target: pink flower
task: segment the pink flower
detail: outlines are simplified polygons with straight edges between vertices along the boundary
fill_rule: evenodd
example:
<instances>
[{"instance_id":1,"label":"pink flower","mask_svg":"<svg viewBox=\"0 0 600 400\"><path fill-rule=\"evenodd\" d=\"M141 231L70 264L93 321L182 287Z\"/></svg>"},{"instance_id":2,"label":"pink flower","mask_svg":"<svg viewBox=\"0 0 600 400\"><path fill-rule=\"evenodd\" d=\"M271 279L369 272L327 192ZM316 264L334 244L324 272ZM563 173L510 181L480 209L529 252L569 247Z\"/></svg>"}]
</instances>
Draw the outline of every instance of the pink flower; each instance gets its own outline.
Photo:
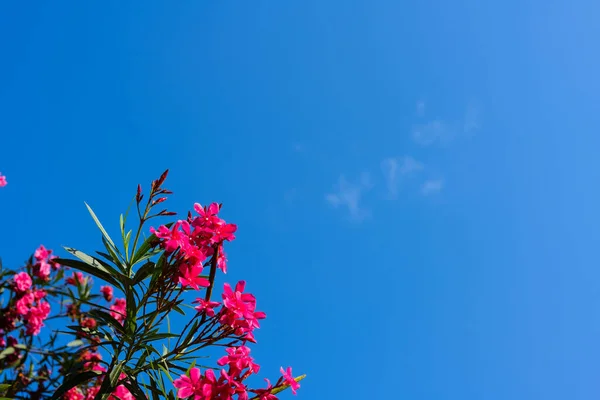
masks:
<instances>
[{"instance_id":1,"label":"pink flower","mask_svg":"<svg viewBox=\"0 0 600 400\"><path fill-rule=\"evenodd\" d=\"M284 370L281 366L280 370L283 376L285 382L289 385L291 389L293 394L296 395L297 393L297 389L301 388L300 387L300 384L296 381L292 375L292 368L288 366L287 370Z\"/></svg>"},{"instance_id":2,"label":"pink flower","mask_svg":"<svg viewBox=\"0 0 600 400\"><path fill-rule=\"evenodd\" d=\"M206 278L199 276L202 272L203 268L201 264L198 264L190 266L186 264L182 264L179 268L179 282L184 288L189 286L199 291L199 287L207 287L211 284Z\"/></svg>"},{"instance_id":3,"label":"pink flower","mask_svg":"<svg viewBox=\"0 0 600 400\"><path fill-rule=\"evenodd\" d=\"M81 322L81 326L86 328L93 329L97 326L97 323L95 319L93 318L83 318Z\"/></svg>"},{"instance_id":4,"label":"pink flower","mask_svg":"<svg viewBox=\"0 0 600 400\"><path fill-rule=\"evenodd\" d=\"M255 297L251 294L243 293L245 286L245 281L240 281L236 286L235 291L232 290L230 284L224 283L224 290L222 295L225 312L220 319L221 323L235 328L238 335L246 335L246 340L254 341L253 335L249 335L255 329L260 327L258 320L266 317L265 313L255 311L256 303Z\"/></svg>"},{"instance_id":5,"label":"pink flower","mask_svg":"<svg viewBox=\"0 0 600 400\"><path fill-rule=\"evenodd\" d=\"M250 355L250 349L245 346L238 347L230 347L225 350L229 354L221 358L216 362L220 366L229 365L229 374L235 376L239 376L244 369L248 368L250 373L255 374L259 372L260 366L252 361L255 361Z\"/></svg>"},{"instance_id":6,"label":"pink flower","mask_svg":"<svg viewBox=\"0 0 600 400\"><path fill-rule=\"evenodd\" d=\"M22 272L18 273L14 276L14 280L16 288L19 292L25 292L31 288L32 284L32 280L30 276L25 272Z\"/></svg>"},{"instance_id":7,"label":"pink flower","mask_svg":"<svg viewBox=\"0 0 600 400\"><path fill-rule=\"evenodd\" d=\"M271 393L273 388L273 387L269 380L265 379L267 383L267 388L265 389L260 389L250 390L254 393L258 395L258 399L261 400L276 400L278 399L275 395Z\"/></svg>"},{"instance_id":8,"label":"pink flower","mask_svg":"<svg viewBox=\"0 0 600 400\"><path fill-rule=\"evenodd\" d=\"M75 272L74 272L72 276L66 278L66 283L72 285L77 286L78 284L83 286L86 282L87 278L84 278L83 274L81 272L77 271Z\"/></svg>"},{"instance_id":9,"label":"pink flower","mask_svg":"<svg viewBox=\"0 0 600 400\"><path fill-rule=\"evenodd\" d=\"M166 252L170 253L176 250L186 241L187 237L184 233L179 230L182 224L182 221L176 222L170 231L166 226L160 226L158 230L156 230L153 228L150 229L151 233L155 234L158 238L163 239L163 245Z\"/></svg>"},{"instance_id":10,"label":"pink flower","mask_svg":"<svg viewBox=\"0 0 600 400\"><path fill-rule=\"evenodd\" d=\"M126 316L126 300L122 298L116 298L114 304L110 307L111 313L110 311L111 316L121 323L125 320Z\"/></svg>"},{"instance_id":11,"label":"pink flower","mask_svg":"<svg viewBox=\"0 0 600 400\"><path fill-rule=\"evenodd\" d=\"M38 306L31 307L27 316L26 317L27 322L26 327L26 333L29 335L35 335L39 334L41 329L44 325L43 322L48 316L50 312L50 304L47 302L39 302Z\"/></svg>"},{"instance_id":12,"label":"pink flower","mask_svg":"<svg viewBox=\"0 0 600 400\"><path fill-rule=\"evenodd\" d=\"M5 176L0 174L0 187L3 187L7 185L7 181Z\"/></svg>"},{"instance_id":13,"label":"pink flower","mask_svg":"<svg viewBox=\"0 0 600 400\"><path fill-rule=\"evenodd\" d=\"M35 298L34 294L30 292L26 294L22 297L16 301L15 307L18 314L24 316L28 314L31 306L32 306L35 299Z\"/></svg>"},{"instance_id":14,"label":"pink flower","mask_svg":"<svg viewBox=\"0 0 600 400\"><path fill-rule=\"evenodd\" d=\"M174 387L178 389L177 397L181 399L186 399L193 395L197 395L202 391L201 384L201 373L199 369L194 367L189 372L190 376L182 375L177 379L173 381ZM200 399L200 396L195 396L195 399Z\"/></svg>"},{"instance_id":15,"label":"pink flower","mask_svg":"<svg viewBox=\"0 0 600 400\"><path fill-rule=\"evenodd\" d=\"M129 391L124 385L119 385L112 394L109 398L109 400L136 400L133 396Z\"/></svg>"},{"instance_id":16,"label":"pink flower","mask_svg":"<svg viewBox=\"0 0 600 400\"><path fill-rule=\"evenodd\" d=\"M100 289L100 290L103 295L105 300L108 302L112 301L113 297L113 288L110 286L102 286Z\"/></svg>"},{"instance_id":17,"label":"pink flower","mask_svg":"<svg viewBox=\"0 0 600 400\"><path fill-rule=\"evenodd\" d=\"M219 247L219 251L217 261L217 266L222 272L226 274L227 272L227 260L222 243Z\"/></svg>"},{"instance_id":18,"label":"pink flower","mask_svg":"<svg viewBox=\"0 0 600 400\"><path fill-rule=\"evenodd\" d=\"M202 226L207 228L211 228L215 226L221 220L217 216L219 210L219 206L216 202L207 207L203 207L198 203L194 203L194 210L200 215L194 221L194 226Z\"/></svg>"},{"instance_id":19,"label":"pink flower","mask_svg":"<svg viewBox=\"0 0 600 400\"><path fill-rule=\"evenodd\" d=\"M38 277L43 280L49 280L51 268L50 263L49 263L45 260L40 260L34 267L34 274Z\"/></svg>"},{"instance_id":20,"label":"pink flower","mask_svg":"<svg viewBox=\"0 0 600 400\"><path fill-rule=\"evenodd\" d=\"M94 386L87 389L85 400L93 400L100 389L100 386Z\"/></svg>"},{"instance_id":21,"label":"pink flower","mask_svg":"<svg viewBox=\"0 0 600 400\"><path fill-rule=\"evenodd\" d=\"M84 400L84 397L82 393L79 388L75 387L73 387L63 395L63 399L66 400Z\"/></svg>"},{"instance_id":22,"label":"pink flower","mask_svg":"<svg viewBox=\"0 0 600 400\"><path fill-rule=\"evenodd\" d=\"M220 303L219 302L209 301L205 301L207 300L201 298L197 298L194 302L200 304L194 308L199 312L205 312L205 314L209 317L213 317L215 314L214 308L220 305Z\"/></svg>"},{"instance_id":23,"label":"pink flower","mask_svg":"<svg viewBox=\"0 0 600 400\"><path fill-rule=\"evenodd\" d=\"M214 229L214 236L212 240L213 243L219 243L225 240L230 241L234 240L235 238L234 234L237 229L237 225L233 224L227 224L223 222L223 223L219 225Z\"/></svg>"},{"instance_id":24,"label":"pink flower","mask_svg":"<svg viewBox=\"0 0 600 400\"><path fill-rule=\"evenodd\" d=\"M60 268L60 264L54 260L58 258L58 256L52 256L50 257L49 258L49 263L50 263L53 270L57 270Z\"/></svg>"},{"instance_id":25,"label":"pink flower","mask_svg":"<svg viewBox=\"0 0 600 400\"><path fill-rule=\"evenodd\" d=\"M43 245L39 245L41 246L35 251L34 256L37 261L46 260L51 256L52 250L46 249Z\"/></svg>"}]
</instances>

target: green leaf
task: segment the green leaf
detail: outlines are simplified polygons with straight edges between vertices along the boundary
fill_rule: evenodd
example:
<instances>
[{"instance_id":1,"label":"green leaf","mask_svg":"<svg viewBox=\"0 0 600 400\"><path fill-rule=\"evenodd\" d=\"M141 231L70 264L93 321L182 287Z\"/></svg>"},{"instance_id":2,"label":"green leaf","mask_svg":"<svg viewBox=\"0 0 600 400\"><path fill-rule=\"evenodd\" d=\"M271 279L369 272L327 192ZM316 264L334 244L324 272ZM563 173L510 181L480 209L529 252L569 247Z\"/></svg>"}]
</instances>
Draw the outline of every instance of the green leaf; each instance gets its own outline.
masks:
<instances>
[{"instance_id":1,"label":"green leaf","mask_svg":"<svg viewBox=\"0 0 600 400\"><path fill-rule=\"evenodd\" d=\"M133 288L130 286L125 289L126 301L126 322L127 326L126 330L128 334L132 334L136 331L137 313L137 308L135 298L133 292Z\"/></svg>"},{"instance_id":2,"label":"green leaf","mask_svg":"<svg viewBox=\"0 0 600 400\"><path fill-rule=\"evenodd\" d=\"M125 332L123 326L113 317L108 313L97 309L93 309L88 312L89 315L94 317L98 319L108 325L112 327L119 333L124 334Z\"/></svg>"},{"instance_id":3,"label":"green leaf","mask_svg":"<svg viewBox=\"0 0 600 400\"><path fill-rule=\"evenodd\" d=\"M102 236L102 241L106 249L109 253L111 255L111 259L119 268L122 272L126 272L126 269L122 263L120 258L118 254L113 249L107 240L103 237Z\"/></svg>"},{"instance_id":4,"label":"green leaf","mask_svg":"<svg viewBox=\"0 0 600 400\"><path fill-rule=\"evenodd\" d=\"M117 249L114 243L106 231L93 211L90 206L86 203L85 204L90 214L94 220L96 224L102 233L102 234L114 249L117 250Z\"/></svg>"},{"instance_id":5,"label":"green leaf","mask_svg":"<svg viewBox=\"0 0 600 400\"><path fill-rule=\"evenodd\" d=\"M149 261L139 268L134 277L132 283L134 285L144 280L145 279L153 272L155 265L153 262Z\"/></svg>"},{"instance_id":6,"label":"green leaf","mask_svg":"<svg viewBox=\"0 0 600 400\"><path fill-rule=\"evenodd\" d=\"M164 372L172 384L173 380L173 379L168 369L168 367L161 365L163 364L157 363L158 367Z\"/></svg>"},{"instance_id":7,"label":"green leaf","mask_svg":"<svg viewBox=\"0 0 600 400\"><path fill-rule=\"evenodd\" d=\"M196 363L196 360L194 359L190 364L186 372L186 375L190 376L189 375L189 373L191 369L195 367Z\"/></svg>"},{"instance_id":8,"label":"green leaf","mask_svg":"<svg viewBox=\"0 0 600 400\"><path fill-rule=\"evenodd\" d=\"M67 345L67 347L78 347L83 345L85 343L81 340L77 340L79 339L71 341Z\"/></svg>"},{"instance_id":9,"label":"green leaf","mask_svg":"<svg viewBox=\"0 0 600 400\"><path fill-rule=\"evenodd\" d=\"M52 396L50 400L54 400L59 399L63 395L69 390L74 387L86 382L100 375L100 373L96 371L86 371L66 378L61 386L59 386Z\"/></svg>"},{"instance_id":10,"label":"green leaf","mask_svg":"<svg viewBox=\"0 0 600 400\"><path fill-rule=\"evenodd\" d=\"M135 253L131 261L131 265L134 265L141 260L143 256L145 256L152 247L152 244L156 242L158 238L152 233L139 247ZM171 222L164 225L169 228L174 224Z\"/></svg>"},{"instance_id":11,"label":"green leaf","mask_svg":"<svg viewBox=\"0 0 600 400\"><path fill-rule=\"evenodd\" d=\"M0 384L0 393L4 394L12 385L13 384L2 383L4 384Z\"/></svg>"},{"instance_id":12,"label":"green leaf","mask_svg":"<svg viewBox=\"0 0 600 400\"><path fill-rule=\"evenodd\" d=\"M150 337L146 338L141 342L143 343L150 343L148 342L169 338L174 338L179 336L178 334L170 333L158 333L160 334L155 334L150 336Z\"/></svg>"},{"instance_id":13,"label":"green leaf","mask_svg":"<svg viewBox=\"0 0 600 400\"><path fill-rule=\"evenodd\" d=\"M156 383L153 378L151 374L150 376L150 385L148 385L144 384L144 388L145 387L150 390L150 391L152 395L152 400L160 400L159 396L163 394L162 392L158 390Z\"/></svg>"},{"instance_id":14,"label":"green leaf","mask_svg":"<svg viewBox=\"0 0 600 400\"><path fill-rule=\"evenodd\" d=\"M55 259L55 261L62 265L68 266L90 274L107 282L112 284L118 288L123 289L123 285L120 282L124 280L122 275L117 271L106 263L77 250L69 247L65 247L65 250L81 260L81 261L69 259Z\"/></svg>"},{"instance_id":15,"label":"green leaf","mask_svg":"<svg viewBox=\"0 0 600 400\"><path fill-rule=\"evenodd\" d=\"M185 316L185 313L178 305L174 305L172 309L184 316Z\"/></svg>"},{"instance_id":16,"label":"green leaf","mask_svg":"<svg viewBox=\"0 0 600 400\"><path fill-rule=\"evenodd\" d=\"M137 381L132 379L125 379L127 380L123 380L123 383L130 392L134 395L136 399L146 399L146 395L140 387Z\"/></svg>"},{"instance_id":17,"label":"green leaf","mask_svg":"<svg viewBox=\"0 0 600 400\"><path fill-rule=\"evenodd\" d=\"M1 352L0 353L0 360L5 358L7 356L15 353L15 351L16 351L14 347L7 347L6 349Z\"/></svg>"}]
</instances>

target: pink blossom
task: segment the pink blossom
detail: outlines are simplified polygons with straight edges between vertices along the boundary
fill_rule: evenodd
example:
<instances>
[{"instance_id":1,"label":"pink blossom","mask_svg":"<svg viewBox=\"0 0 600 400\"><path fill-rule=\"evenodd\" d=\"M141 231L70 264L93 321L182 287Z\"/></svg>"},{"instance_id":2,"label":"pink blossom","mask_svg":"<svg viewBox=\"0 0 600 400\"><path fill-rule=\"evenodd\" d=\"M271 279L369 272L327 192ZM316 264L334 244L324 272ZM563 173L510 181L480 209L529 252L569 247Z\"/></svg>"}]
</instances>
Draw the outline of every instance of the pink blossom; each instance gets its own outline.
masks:
<instances>
[{"instance_id":1,"label":"pink blossom","mask_svg":"<svg viewBox=\"0 0 600 400\"><path fill-rule=\"evenodd\" d=\"M119 385L111 395L108 400L136 400L126 387L125 385ZM122 373L121 373L119 377L119 380L123 380L128 377L127 376L126 374Z\"/></svg>"},{"instance_id":2,"label":"pink blossom","mask_svg":"<svg viewBox=\"0 0 600 400\"><path fill-rule=\"evenodd\" d=\"M229 365L229 374L235 376L239 376L243 370L248 369L250 373L255 374L259 372L260 366L254 362L254 359L250 355L250 349L245 346L238 347L230 347L225 350L229 354L221 358L216 362L220 366Z\"/></svg>"},{"instance_id":3,"label":"pink blossom","mask_svg":"<svg viewBox=\"0 0 600 400\"><path fill-rule=\"evenodd\" d=\"M223 222L223 223L216 226L214 230L214 235L212 239L212 243L219 243L226 240L231 241L235 239L234 233L235 233L237 229L237 225L233 224L228 224Z\"/></svg>"},{"instance_id":4,"label":"pink blossom","mask_svg":"<svg viewBox=\"0 0 600 400\"><path fill-rule=\"evenodd\" d=\"M198 395L202 392L201 381L201 373L199 369L194 367L189 372L189 378L186 374L182 375L177 379L173 381L173 386L178 389L177 397L181 399L186 399L191 396L195 395L194 399L196 400L202 398Z\"/></svg>"},{"instance_id":5,"label":"pink blossom","mask_svg":"<svg viewBox=\"0 0 600 400\"><path fill-rule=\"evenodd\" d=\"M84 277L84 276L81 272L77 271L75 272L74 272L72 276L66 278L66 283L72 285L77 286L78 284L83 286L86 282L87 278Z\"/></svg>"},{"instance_id":6,"label":"pink blossom","mask_svg":"<svg viewBox=\"0 0 600 400\"><path fill-rule=\"evenodd\" d=\"M125 320L126 316L126 300L122 298L116 298L114 304L110 307L111 313L110 311L111 316L121 323Z\"/></svg>"},{"instance_id":7,"label":"pink blossom","mask_svg":"<svg viewBox=\"0 0 600 400\"><path fill-rule=\"evenodd\" d=\"M73 387L63 395L63 399L66 400L84 400L84 397L82 393L79 388L75 387Z\"/></svg>"},{"instance_id":8,"label":"pink blossom","mask_svg":"<svg viewBox=\"0 0 600 400\"><path fill-rule=\"evenodd\" d=\"M86 395L85 400L94 400L94 399L96 395L99 391L100 390L100 386L94 386L89 388L88 387Z\"/></svg>"},{"instance_id":9,"label":"pink blossom","mask_svg":"<svg viewBox=\"0 0 600 400\"><path fill-rule=\"evenodd\" d=\"M255 312L256 302L255 298L252 294L244 293L245 285L245 281L239 281L234 292L228 283L224 283L224 289L222 295L225 312L220 319L221 323L232 327L236 329L236 334L250 336L246 340L254 339L253 335L249 335L255 329L260 327L258 320L266 317L265 312Z\"/></svg>"},{"instance_id":10,"label":"pink blossom","mask_svg":"<svg viewBox=\"0 0 600 400\"><path fill-rule=\"evenodd\" d=\"M159 238L164 240L163 243L164 249L169 253L173 252L179 248L183 244L187 238L184 233L179 230L182 224L182 221L178 221L178 222L174 224L171 230L164 226L161 226L157 231L153 228L150 229L152 233L156 235Z\"/></svg>"},{"instance_id":11,"label":"pink blossom","mask_svg":"<svg viewBox=\"0 0 600 400\"><path fill-rule=\"evenodd\" d=\"M267 383L267 388L263 389L256 389L251 391L257 395L259 400L276 400L278 399L272 392L273 387L269 380L265 379Z\"/></svg>"},{"instance_id":12,"label":"pink blossom","mask_svg":"<svg viewBox=\"0 0 600 400\"><path fill-rule=\"evenodd\" d=\"M35 251L34 256L37 261L46 260L51 256L52 250L46 249L43 245L39 245L41 246Z\"/></svg>"},{"instance_id":13,"label":"pink blossom","mask_svg":"<svg viewBox=\"0 0 600 400\"><path fill-rule=\"evenodd\" d=\"M105 300L108 302L112 301L113 297L113 288L110 286L102 286L100 289L100 290L103 295Z\"/></svg>"},{"instance_id":14,"label":"pink blossom","mask_svg":"<svg viewBox=\"0 0 600 400\"><path fill-rule=\"evenodd\" d=\"M123 385L119 385L112 394L109 398L109 400L135 400L135 399L128 389Z\"/></svg>"},{"instance_id":15,"label":"pink blossom","mask_svg":"<svg viewBox=\"0 0 600 400\"><path fill-rule=\"evenodd\" d=\"M234 233L237 229L236 224L228 224L217 216L220 207L216 202L207 207L203 207L197 203L193 207L198 214L195 218L190 214L187 220L178 220L170 229L165 226L161 226L157 229L151 227L151 232L161 239L160 246L168 253L176 253L175 257L180 261L179 281L182 285L194 287L207 286L207 282L194 279L199 275L202 264L208 257L214 255L215 245L219 245L219 254L217 258L217 266L226 273L226 256L222 246L223 241L230 241L235 238Z\"/></svg>"},{"instance_id":16,"label":"pink blossom","mask_svg":"<svg viewBox=\"0 0 600 400\"><path fill-rule=\"evenodd\" d=\"M27 322L26 325L26 334L31 335L38 335L41 329L44 325L43 322L48 316L50 312L50 306L48 302L39 302L38 306L31 307L29 313L26 317Z\"/></svg>"},{"instance_id":17,"label":"pink blossom","mask_svg":"<svg viewBox=\"0 0 600 400\"><path fill-rule=\"evenodd\" d=\"M199 312L205 312L205 314L209 317L213 317L215 314L214 308L220 305L220 303L219 302L209 301L205 301L207 300L201 298L197 298L194 302L200 304L194 308Z\"/></svg>"},{"instance_id":18,"label":"pink blossom","mask_svg":"<svg viewBox=\"0 0 600 400\"><path fill-rule=\"evenodd\" d=\"M297 394L297 389L301 388L300 387L300 384L295 380L292 374L292 369L293 368L289 367L285 371L281 366L280 370L283 376L284 380L290 387L294 395Z\"/></svg>"},{"instance_id":19,"label":"pink blossom","mask_svg":"<svg viewBox=\"0 0 600 400\"><path fill-rule=\"evenodd\" d=\"M93 318L83 318L81 322L81 326L85 328L94 329L97 325L97 323L95 319Z\"/></svg>"},{"instance_id":20,"label":"pink blossom","mask_svg":"<svg viewBox=\"0 0 600 400\"><path fill-rule=\"evenodd\" d=\"M14 275L14 280L16 288L19 292L26 292L30 288L32 284L32 280L30 276L25 272L21 272Z\"/></svg>"},{"instance_id":21,"label":"pink blossom","mask_svg":"<svg viewBox=\"0 0 600 400\"><path fill-rule=\"evenodd\" d=\"M35 298L34 294L30 292L26 294L16 301L15 307L18 314L23 316L27 315L29 311L31 306L33 305Z\"/></svg>"},{"instance_id":22,"label":"pink blossom","mask_svg":"<svg viewBox=\"0 0 600 400\"><path fill-rule=\"evenodd\" d=\"M0 174L0 187L3 187L7 185L7 181L5 176Z\"/></svg>"},{"instance_id":23,"label":"pink blossom","mask_svg":"<svg viewBox=\"0 0 600 400\"><path fill-rule=\"evenodd\" d=\"M222 243L219 247L219 249L217 261L217 266L222 272L226 274L227 272L227 260L225 252Z\"/></svg>"},{"instance_id":24,"label":"pink blossom","mask_svg":"<svg viewBox=\"0 0 600 400\"><path fill-rule=\"evenodd\" d=\"M195 290L199 290L199 287L207 287L211 284L205 277L199 276L202 272L203 268L201 264L198 264L190 266L186 264L182 264L179 268L179 282L184 288L189 286L195 289Z\"/></svg>"},{"instance_id":25,"label":"pink blossom","mask_svg":"<svg viewBox=\"0 0 600 400\"><path fill-rule=\"evenodd\" d=\"M58 256L52 256L50 257L49 258L49 262L51 265L53 270L57 270L60 268L60 264L54 260L58 258Z\"/></svg>"},{"instance_id":26,"label":"pink blossom","mask_svg":"<svg viewBox=\"0 0 600 400\"><path fill-rule=\"evenodd\" d=\"M50 263L49 263L45 260L40 260L34 267L34 274L38 277L43 280L49 280L51 269Z\"/></svg>"}]
</instances>

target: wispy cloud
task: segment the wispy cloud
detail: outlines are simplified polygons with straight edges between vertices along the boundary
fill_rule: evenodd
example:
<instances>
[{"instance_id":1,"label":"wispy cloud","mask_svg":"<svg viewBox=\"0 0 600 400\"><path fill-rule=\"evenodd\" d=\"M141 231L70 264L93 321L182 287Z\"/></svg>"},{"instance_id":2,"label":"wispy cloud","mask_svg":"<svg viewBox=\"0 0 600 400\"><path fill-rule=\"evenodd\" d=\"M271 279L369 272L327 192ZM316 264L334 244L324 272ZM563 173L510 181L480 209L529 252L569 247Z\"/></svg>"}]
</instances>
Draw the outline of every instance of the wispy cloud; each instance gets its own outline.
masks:
<instances>
[{"instance_id":1,"label":"wispy cloud","mask_svg":"<svg viewBox=\"0 0 600 400\"><path fill-rule=\"evenodd\" d=\"M438 142L445 142L451 139L453 135L451 127L443 120L436 119L428 122L427 123L414 126L412 130L412 137L415 142L423 146L428 146Z\"/></svg>"},{"instance_id":2,"label":"wispy cloud","mask_svg":"<svg viewBox=\"0 0 600 400\"><path fill-rule=\"evenodd\" d=\"M368 173L362 173L358 182L354 183L348 182L343 174L340 176L338 182L334 187L333 193L327 194L325 197L326 201L334 208L346 208L348 211L351 219L355 221L362 221L370 215L370 211L362 206L362 197L364 193L372 188L372 184Z\"/></svg>"},{"instance_id":3,"label":"wispy cloud","mask_svg":"<svg viewBox=\"0 0 600 400\"><path fill-rule=\"evenodd\" d=\"M421 187L421 193L424 195L431 195L439 193L443 188L444 186L444 181L441 179L431 179L433 180L428 180L423 183Z\"/></svg>"},{"instance_id":4,"label":"wispy cloud","mask_svg":"<svg viewBox=\"0 0 600 400\"><path fill-rule=\"evenodd\" d=\"M423 169L423 164L408 155L400 158L386 158L381 162L381 166L388 190L388 192L391 198L396 198L397 196L399 180L402 176L406 176Z\"/></svg>"}]
</instances>

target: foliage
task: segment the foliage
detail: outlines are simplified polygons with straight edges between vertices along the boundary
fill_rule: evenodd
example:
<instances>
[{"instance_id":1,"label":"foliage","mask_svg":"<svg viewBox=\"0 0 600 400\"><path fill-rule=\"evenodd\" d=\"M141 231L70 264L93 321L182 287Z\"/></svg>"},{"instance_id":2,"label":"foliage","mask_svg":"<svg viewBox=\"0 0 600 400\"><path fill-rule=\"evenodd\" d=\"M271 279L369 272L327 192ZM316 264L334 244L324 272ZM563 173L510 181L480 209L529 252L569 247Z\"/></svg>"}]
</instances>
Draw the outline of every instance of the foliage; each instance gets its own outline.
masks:
<instances>
[{"instance_id":1,"label":"foliage","mask_svg":"<svg viewBox=\"0 0 600 400\"><path fill-rule=\"evenodd\" d=\"M255 343L254 331L266 314L256 310L256 298L245 291L245 282L239 282L233 287L225 282L220 301L215 300L214 288L218 271L226 273L228 265L223 243L234 240L237 226L226 222L218 216L222 205L214 203L205 207L196 203L187 218L148 228L150 219L172 217L175 213L164 209L156 211L172 192L163 188L168 170L151 184L146 200L139 185L134 201L138 217L133 230L128 229L128 213L120 216L120 245L111 238L91 208L86 205L101 234L103 249L90 255L71 247L64 248L68 256L58 258L42 245L19 271L0 268L0 398L93 400L97 399L259 399L277 399L276 394L289 387L295 393L303 376L293 378L291 368L281 370L281 375L273 385L267 380L267 388L251 388L245 382L260 371L250 354L248 344ZM182 330L171 331L171 319L174 313L186 321ZM216 363L210 363L211 348L223 353ZM192 304L185 304L188 291L198 296ZM98 293L93 290L93 280L104 282ZM208 365L200 365L198 359L205 359Z\"/></svg>"}]
</instances>

